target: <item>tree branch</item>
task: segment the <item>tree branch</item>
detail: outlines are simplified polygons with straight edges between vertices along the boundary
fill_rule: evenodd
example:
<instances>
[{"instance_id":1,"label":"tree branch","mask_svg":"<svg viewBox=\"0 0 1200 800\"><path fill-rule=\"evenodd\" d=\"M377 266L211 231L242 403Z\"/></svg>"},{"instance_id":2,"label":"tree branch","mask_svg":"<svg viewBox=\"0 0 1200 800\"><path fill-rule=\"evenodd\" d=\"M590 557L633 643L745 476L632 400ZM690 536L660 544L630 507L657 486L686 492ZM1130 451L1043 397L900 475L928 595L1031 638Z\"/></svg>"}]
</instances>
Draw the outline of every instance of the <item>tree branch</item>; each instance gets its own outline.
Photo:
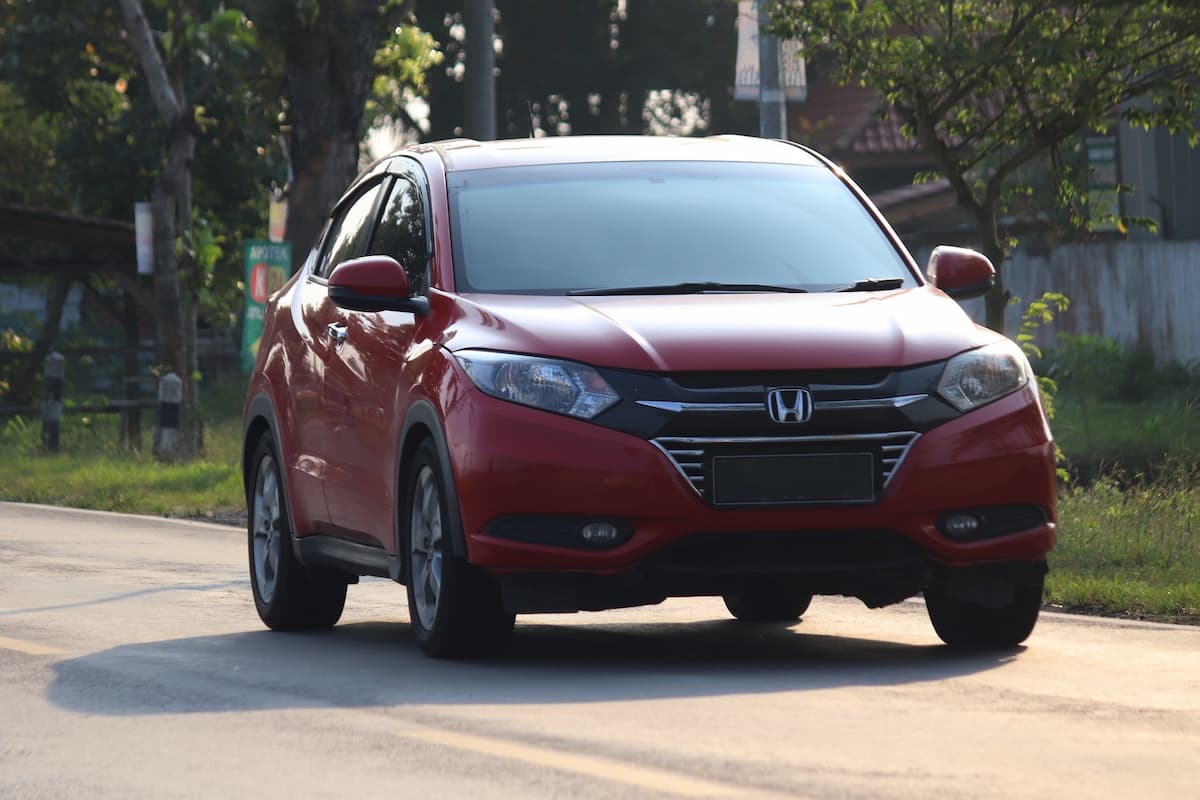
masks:
<instances>
[{"instance_id":1,"label":"tree branch","mask_svg":"<svg viewBox=\"0 0 1200 800\"><path fill-rule=\"evenodd\" d=\"M118 0L129 35L129 44L139 58L153 100L160 116L169 129L178 123L183 113L182 106L175 94L164 62L155 41L154 36L139 0Z\"/></svg>"},{"instance_id":2,"label":"tree branch","mask_svg":"<svg viewBox=\"0 0 1200 800\"><path fill-rule=\"evenodd\" d=\"M927 108L917 108L907 109L897 106L897 111L906 117L915 130L921 144L932 158L940 171L954 189L960 204L977 218L981 218L985 212L967 182L965 172L950 153L948 144L937 135L934 121Z\"/></svg>"}]
</instances>

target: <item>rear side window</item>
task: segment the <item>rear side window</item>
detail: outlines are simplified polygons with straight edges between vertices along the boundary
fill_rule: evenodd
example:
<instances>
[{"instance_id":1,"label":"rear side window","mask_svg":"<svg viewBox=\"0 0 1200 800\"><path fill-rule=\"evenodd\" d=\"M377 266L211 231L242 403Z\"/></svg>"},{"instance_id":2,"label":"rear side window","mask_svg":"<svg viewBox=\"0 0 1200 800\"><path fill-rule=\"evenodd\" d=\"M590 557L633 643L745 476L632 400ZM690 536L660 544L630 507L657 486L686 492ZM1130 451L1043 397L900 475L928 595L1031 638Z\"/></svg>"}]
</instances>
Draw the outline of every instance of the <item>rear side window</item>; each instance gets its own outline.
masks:
<instances>
[{"instance_id":1,"label":"rear side window","mask_svg":"<svg viewBox=\"0 0 1200 800\"><path fill-rule=\"evenodd\" d=\"M426 233L424 197L420 187L407 177L398 177L394 183L388 198L378 227L369 248L369 254L379 254L392 256L403 266L408 275L412 294L424 294L428 288L428 245Z\"/></svg>"},{"instance_id":2,"label":"rear side window","mask_svg":"<svg viewBox=\"0 0 1200 800\"><path fill-rule=\"evenodd\" d=\"M375 207L380 188L378 184L367 190L342 210L334 222L320 263L316 272L320 277L327 278L336 266L342 262L357 257L362 254L374 220L372 213Z\"/></svg>"}]
</instances>

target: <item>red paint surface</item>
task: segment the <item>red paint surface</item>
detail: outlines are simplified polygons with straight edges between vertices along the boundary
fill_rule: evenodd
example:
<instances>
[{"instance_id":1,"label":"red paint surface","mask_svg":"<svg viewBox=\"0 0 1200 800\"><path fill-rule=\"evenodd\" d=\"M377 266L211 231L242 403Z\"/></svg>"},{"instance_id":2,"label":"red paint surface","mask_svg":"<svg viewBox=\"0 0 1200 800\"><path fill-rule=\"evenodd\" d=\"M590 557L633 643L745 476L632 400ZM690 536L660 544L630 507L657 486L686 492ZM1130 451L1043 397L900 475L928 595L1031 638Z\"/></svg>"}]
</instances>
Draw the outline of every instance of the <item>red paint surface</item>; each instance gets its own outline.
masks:
<instances>
[{"instance_id":1,"label":"red paint surface","mask_svg":"<svg viewBox=\"0 0 1200 800\"><path fill-rule=\"evenodd\" d=\"M344 288L363 295L388 298L408 298L410 293L410 284L406 273L397 261L389 256L372 255L344 262L336 267L329 278L329 286Z\"/></svg>"},{"instance_id":2,"label":"red paint surface","mask_svg":"<svg viewBox=\"0 0 1200 800\"><path fill-rule=\"evenodd\" d=\"M313 258L268 306L262 346L248 396L265 395L273 409L296 534L333 533L398 551L397 509L403 422L415 402L428 402L435 410L447 441L470 560L496 570L622 571L656 549L687 533L881 528L895 530L923 546L935 561L956 564L1041 557L1054 546L1054 523L973 545L950 542L933 525L946 508L1037 503L1054 512L1056 496L1051 436L1032 387L924 433L913 447L878 503L869 506L731 510L711 507L688 486L665 456L644 439L589 423L501 401L478 392L451 355L454 350L477 348L552 356L604 367L653 372L899 367L933 362L995 340L998 335L974 325L954 302L930 286L886 292L834 294L725 294L637 297L547 297L455 294L442 152L424 145L413 152L428 176L434 249L429 314L345 312L330 301L325 283L309 278ZM558 513L626 517L636 529L632 540L612 551L579 551L502 541L482 533L498 515ZM356 287L398 292L401 275L382 259L362 259L334 271L331 284L349 272ZM449 155L452 163L480 166L519 157L464 149ZM599 144L581 141L565 157L585 160ZM346 342L339 344L326 334L329 324L346 326ZM533 148L530 161L549 158L543 148ZM811 159L801 151L778 146L798 159Z\"/></svg>"}]
</instances>

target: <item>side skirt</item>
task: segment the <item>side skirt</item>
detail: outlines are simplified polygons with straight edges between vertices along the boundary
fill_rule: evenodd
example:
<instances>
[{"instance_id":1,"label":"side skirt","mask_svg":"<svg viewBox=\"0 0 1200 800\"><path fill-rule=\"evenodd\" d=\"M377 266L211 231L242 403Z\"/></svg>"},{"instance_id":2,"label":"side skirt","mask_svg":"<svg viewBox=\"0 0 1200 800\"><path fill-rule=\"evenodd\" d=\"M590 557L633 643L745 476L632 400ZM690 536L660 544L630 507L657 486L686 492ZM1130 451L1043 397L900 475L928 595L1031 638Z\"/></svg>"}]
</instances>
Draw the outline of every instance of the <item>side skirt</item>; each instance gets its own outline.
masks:
<instances>
[{"instance_id":1,"label":"side skirt","mask_svg":"<svg viewBox=\"0 0 1200 800\"><path fill-rule=\"evenodd\" d=\"M366 575L385 578L401 583L406 582L402 557L389 555L382 547L376 547L328 535L310 535L292 538L293 551L300 562L306 566L335 569L355 575Z\"/></svg>"}]
</instances>

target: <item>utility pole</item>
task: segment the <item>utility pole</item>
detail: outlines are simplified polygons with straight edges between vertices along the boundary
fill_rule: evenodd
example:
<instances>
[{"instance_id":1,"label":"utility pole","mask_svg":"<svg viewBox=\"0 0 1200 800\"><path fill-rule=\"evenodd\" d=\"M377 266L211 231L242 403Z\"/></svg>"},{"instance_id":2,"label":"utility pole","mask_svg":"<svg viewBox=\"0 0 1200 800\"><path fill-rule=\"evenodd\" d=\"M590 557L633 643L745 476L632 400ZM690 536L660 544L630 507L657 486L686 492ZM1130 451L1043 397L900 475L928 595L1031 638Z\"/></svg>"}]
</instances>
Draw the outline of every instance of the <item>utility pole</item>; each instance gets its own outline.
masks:
<instances>
[{"instance_id":1,"label":"utility pole","mask_svg":"<svg viewBox=\"0 0 1200 800\"><path fill-rule=\"evenodd\" d=\"M770 22L769 5L770 0L758 0L757 7L759 33L758 37L759 53L759 83L760 87L759 104L759 124L760 136L764 138L787 139L785 94L781 86L779 42L776 36L768 35L765 31Z\"/></svg>"},{"instance_id":2,"label":"utility pole","mask_svg":"<svg viewBox=\"0 0 1200 800\"><path fill-rule=\"evenodd\" d=\"M464 21L466 32L465 92L466 100L464 136L481 140L494 140L496 136L495 55L493 47L493 0L465 0Z\"/></svg>"}]
</instances>

